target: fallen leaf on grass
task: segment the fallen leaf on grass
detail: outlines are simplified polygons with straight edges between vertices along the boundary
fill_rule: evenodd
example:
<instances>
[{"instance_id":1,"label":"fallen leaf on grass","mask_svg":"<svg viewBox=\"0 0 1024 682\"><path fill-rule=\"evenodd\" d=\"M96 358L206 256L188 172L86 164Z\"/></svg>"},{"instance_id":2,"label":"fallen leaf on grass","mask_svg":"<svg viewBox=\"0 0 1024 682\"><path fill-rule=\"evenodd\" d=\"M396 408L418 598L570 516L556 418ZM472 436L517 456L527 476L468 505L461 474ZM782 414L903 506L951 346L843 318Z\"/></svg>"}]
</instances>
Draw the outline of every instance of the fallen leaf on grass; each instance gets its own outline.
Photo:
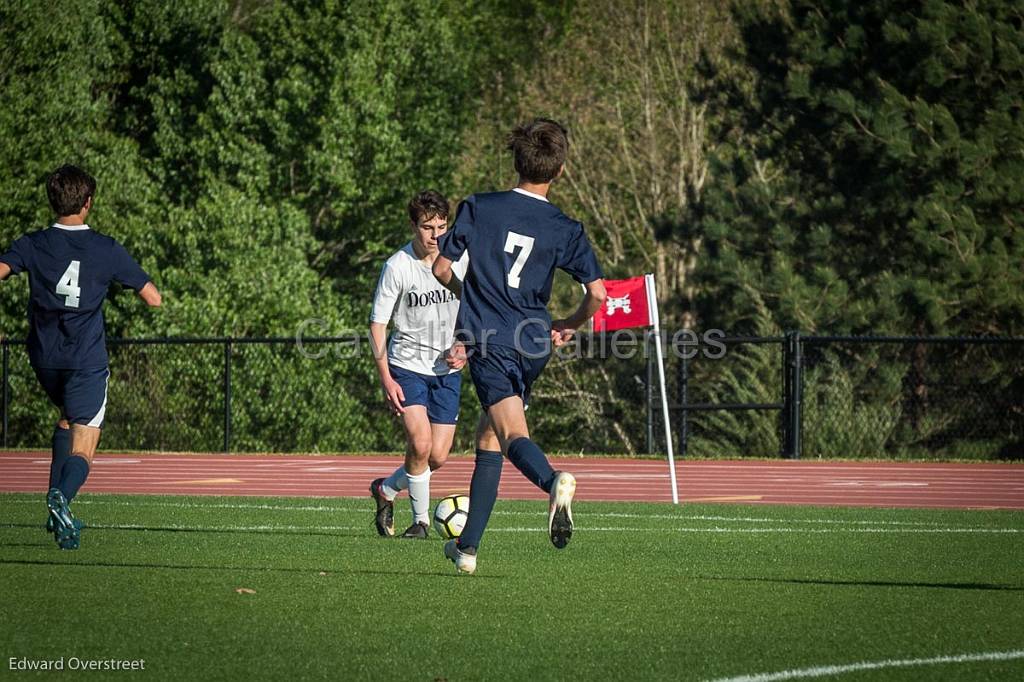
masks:
<instances>
[{"instance_id":1,"label":"fallen leaf on grass","mask_svg":"<svg viewBox=\"0 0 1024 682\"><path fill-rule=\"evenodd\" d=\"M252 589L248 588L243 588L239 587L241 588L236 588L236 593L241 594L256 594L256 591Z\"/></svg>"}]
</instances>

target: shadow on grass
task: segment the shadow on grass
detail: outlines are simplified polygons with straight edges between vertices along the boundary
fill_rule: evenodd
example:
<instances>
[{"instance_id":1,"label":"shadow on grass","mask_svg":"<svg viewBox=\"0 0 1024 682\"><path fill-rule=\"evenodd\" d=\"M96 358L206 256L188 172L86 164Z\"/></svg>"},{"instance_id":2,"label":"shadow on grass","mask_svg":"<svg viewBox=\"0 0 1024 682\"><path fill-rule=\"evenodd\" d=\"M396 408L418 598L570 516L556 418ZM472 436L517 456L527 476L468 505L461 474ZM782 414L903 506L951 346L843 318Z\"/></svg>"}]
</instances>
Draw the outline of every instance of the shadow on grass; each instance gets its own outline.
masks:
<instances>
[{"instance_id":1,"label":"shadow on grass","mask_svg":"<svg viewBox=\"0 0 1024 682\"><path fill-rule=\"evenodd\" d=\"M264 528L223 528L194 526L196 527L182 527L151 525L144 526L89 524L85 527L90 532L95 531L118 532L159 532L182 533L247 534L294 536L306 536L370 538L372 534L354 531L299 530ZM28 529L43 528L42 524L21 524L8 523L0 524L0 528ZM367 525L368 531L373 525Z\"/></svg>"},{"instance_id":2,"label":"shadow on grass","mask_svg":"<svg viewBox=\"0 0 1024 682\"><path fill-rule=\"evenodd\" d=\"M836 580L787 578L740 577L694 576L694 579L725 582L749 582L803 585L833 586L920 588L963 590L1002 591L1024 591L1023 586L987 583L925 582Z\"/></svg>"},{"instance_id":3,"label":"shadow on grass","mask_svg":"<svg viewBox=\"0 0 1024 682\"><path fill-rule=\"evenodd\" d=\"M34 543L24 542L0 542L0 547L23 548L37 549L56 546L52 538L47 541L42 541Z\"/></svg>"},{"instance_id":4,"label":"shadow on grass","mask_svg":"<svg viewBox=\"0 0 1024 682\"><path fill-rule=\"evenodd\" d=\"M184 570L245 571L296 573L312 573L327 570L328 574L357 575L430 576L446 578L466 578L451 572L430 571L364 570L331 570L321 568L295 568L250 566L244 567L146 563L16 560L0 560L0 565L25 565L81 566L103 568L130 568ZM89 531L140 532L252 534L302 537L361 538L371 541L381 541L379 537L366 533L353 532L285 530L188 527L89 525ZM43 548L53 543L40 541L39 543L0 543L0 547ZM7 523L0 524L0 528L42 528L41 524L21 524ZM504 575L473 576L474 579L505 579Z\"/></svg>"},{"instance_id":5,"label":"shadow on grass","mask_svg":"<svg viewBox=\"0 0 1024 682\"><path fill-rule=\"evenodd\" d=\"M309 568L258 566L216 566L161 563L39 560L0 559L0 565L18 565L95 568L182 570L189 571L196 570L242 572L283 573L317 575L321 572L325 572L324 578L343 575L357 575L415 577L429 576L447 578L467 578L448 572L402 570L339 570L321 567ZM472 576L474 580L484 579L488 580L503 579L507 576L500 575L488 575L484 576Z\"/></svg>"}]
</instances>

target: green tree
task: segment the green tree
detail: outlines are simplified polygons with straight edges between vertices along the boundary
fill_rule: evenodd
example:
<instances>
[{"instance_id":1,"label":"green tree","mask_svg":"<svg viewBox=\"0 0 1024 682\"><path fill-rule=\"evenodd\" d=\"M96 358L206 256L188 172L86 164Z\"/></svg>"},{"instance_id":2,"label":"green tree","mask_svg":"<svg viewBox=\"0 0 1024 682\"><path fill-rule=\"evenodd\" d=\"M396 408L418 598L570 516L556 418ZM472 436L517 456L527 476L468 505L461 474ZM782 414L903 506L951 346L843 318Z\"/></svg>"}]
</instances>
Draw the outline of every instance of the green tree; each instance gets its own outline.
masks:
<instances>
[{"instance_id":1,"label":"green tree","mask_svg":"<svg viewBox=\"0 0 1024 682\"><path fill-rule=\"evenodd\" d=\"M999 0L968 2L874 0L867 2L792 2L779 9L736 3L734 13L743 38L743 78L719 79L720 86L703 100L733 113L715 129L716 150L706 190L675 230L680 240L703 239L710 256L698 277L707 291L700 306L704 324L738 327L752 320L753 302L743 292L748 285L762 292L780 326L808 331L955 334L1019 334L1024 326L1024 230L1021 223L1024 171L1024 38L1019 3Z\"/></svg>"},{"instance_id":2,"label":"green tree","mask_svg":"<svg viewBox=\"0 0 1024 682\"><path fill-rule=\"evenodd\" d=\"M736 38L726 7L697 1L621 3L605 0L577 2L562 37L547 44L540 60L525 71L514 97L496 88L469 138L459 180L471 192L473 182L485 188L507 186L515 179L509 156L500 143L513 124L542 114L563 121L570 130L571 150L564 177L553 186L552 197L567 213L583 221L608 276L629 276L652 271L657 277L663 319L669 326L692 326L697 291L692 277L701 260L701 239L664 239L664 227L673 224L703 190L707 175L707 125L718 113L689 96L703 78L696 66L702 54L721 61L727 48ZM574 288L561 300L577 297Z\"/></svg>"},{"instance_id":3,"label":"green tree","mask_svg":"<svg viewBox=\"0 0 1024 682\"><path fill-rule=\"evenodd\" d=\"M291 336L309 319L322 320L313 333L332 334L363 329L381 260L408 239L405 205L411 193L429 186L448 192L463 127L476 109L483 87L531 55L544 34L532 32L540 18L560 17L566 4L480 0L470 3L391 0L380 2L317 0L198 0L183 3L70 0L55 11L44 3L15 0L0 7L0 88L0 166L10 186L0 199L0 249L25 231L45 226L50 217L42 184L48 172L65 161L82 165L98 178L98 192L90 224L125 243L165 292L165 308L153 314L128 295L115 296L106 308L110 336ZM364 408L376 399L370 359L358 362L307 361L284 353L236 352L237 372L251 384L237 386L243 446L254 448L378 447L393 440L388 419ZM129 410L116 432L145 447L211 447L210 430L219 426L221 357L212 346L187 353L155 348L117 350L113 355L118 409ZM24 366L16 372L18 432L40 441L50 414ZM24 337L27 289L22 280L0 287L0 334ZM346 416L324 420L332 398Z\"/></svg>"}]
</instances>

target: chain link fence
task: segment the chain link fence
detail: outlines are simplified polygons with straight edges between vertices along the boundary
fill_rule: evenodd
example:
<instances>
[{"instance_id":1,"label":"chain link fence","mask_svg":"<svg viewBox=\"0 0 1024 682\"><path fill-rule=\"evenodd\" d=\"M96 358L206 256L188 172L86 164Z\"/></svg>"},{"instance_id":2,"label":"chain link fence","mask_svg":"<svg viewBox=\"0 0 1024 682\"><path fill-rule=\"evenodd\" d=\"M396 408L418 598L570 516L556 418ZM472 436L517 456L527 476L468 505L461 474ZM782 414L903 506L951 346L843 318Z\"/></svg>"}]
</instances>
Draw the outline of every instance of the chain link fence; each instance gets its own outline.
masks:
<instances>
[{"instance_id":1,"label":"chain link fence","mask_svg":"<svg viewBox=\"0 0 1024 682\"><path fill-rule=\"evenodd\" d=\"M1024 342L1019 340L945 338L823 337L802 339L802 455L825 458L878 456L915 458L1018 459L1024 457Z\"/></svg>"},{"instance_id":2,"label":"chain link fence","mask_svg":"<svg viewBox=\"0 0 1024 682\"><path fill-rule=\"evenodd\" d=\"M973 339L897 337L723 337L682 332L664 335L664 363L671 435L676 453L688 457L747 457L1024 459L1024 339ZM379 383L365 336L324 338L109 340L111 378L103 446L110 450L265 452L397 452L405 446L401 426L383 407ZM665 445L657 367L651 334L642 334L616 348L614 335L580 335L574 347L555 352L534 388L528 414L533 436L550 452L581 454L625 454L664 453ZM9 448L47 447L56 413L35 381L23 341L3 341L2 446ZM465 375L456 451L471 452L479 405L469 377Z\"/></svg>"},{"instance_id":3,"label":"chain link fence","mask_svg":"<svg viewBox=\"0 0 1024 682\"><path fill-rule=\"evenodd\" d=\"M706 458L751 457L776 457L785 451L786 366L785 339L781 337L721 337L711 342L669 343L666 358L666 379L675 452L683 456ZM655 411L654 443L651 450L664 451L664 430L660 412Z\"/></svg>"}]
</instances>

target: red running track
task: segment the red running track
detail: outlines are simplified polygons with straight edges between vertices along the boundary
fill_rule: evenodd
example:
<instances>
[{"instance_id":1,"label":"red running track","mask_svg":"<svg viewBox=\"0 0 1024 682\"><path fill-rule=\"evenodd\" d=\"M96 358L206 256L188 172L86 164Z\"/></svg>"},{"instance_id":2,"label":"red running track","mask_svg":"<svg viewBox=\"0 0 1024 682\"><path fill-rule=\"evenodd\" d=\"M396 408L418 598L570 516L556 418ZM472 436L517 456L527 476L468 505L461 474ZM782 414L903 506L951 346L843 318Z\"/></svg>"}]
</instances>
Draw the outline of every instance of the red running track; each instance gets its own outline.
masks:
<instances>
[{"instance_id":1,"label":"red running track","mask_svg":"<svg viewBox=\"0 0 1024 682\"><path fill-rule=\"evenodd\" d=\"M775 460L751 461L678 462L676 466L681 502L729 502L754 504L831 505L862 507L930 507L992 509L1024 509L1024 464L900 464L884 462L820 462ZM389 474L402 460L398 457L271 456L267 455L97 455L84 492L153 495L231 495L246 496L365 497L371 479ZM570 471L579 479L578 499L665 502L672 502L668 465L665 461L582 458L554 458L554 467ZM49 453L0 453L0 493L43 493L49 474ZM432 477L434 495L468 491L473 468L473 457L454 457ZM500 494L505 499L542 499L546 496L506 463Z\"/></svg>"},{"instance_id":2,"label":"red running track","mask_svg":"<svg viewBox=\"0 0 1024 682\"><path fill-rule=\"evenodd\" d=\"M686 461L677 463L680 500L686 502L904 507L1024 509L1024 464L946 464L867 462L775 461ZM96 459L84 491L94 493L269 496L366 496L370 480L387 475L403 461L398 456L364 456L183 455L171 454L120 455L101 453ZM672 501L667 463L663 461L589 458L553 458L554 467L571 471L578 479L578 500L613 500ZM48 482L49 452L0 453L0 492L43 492ZM454 457L431 478L433 495L468 490L473 464L473 457ZM503 498L540 499L546 497L506 462L500 493Z\"/></svg>"}]
</instances>

